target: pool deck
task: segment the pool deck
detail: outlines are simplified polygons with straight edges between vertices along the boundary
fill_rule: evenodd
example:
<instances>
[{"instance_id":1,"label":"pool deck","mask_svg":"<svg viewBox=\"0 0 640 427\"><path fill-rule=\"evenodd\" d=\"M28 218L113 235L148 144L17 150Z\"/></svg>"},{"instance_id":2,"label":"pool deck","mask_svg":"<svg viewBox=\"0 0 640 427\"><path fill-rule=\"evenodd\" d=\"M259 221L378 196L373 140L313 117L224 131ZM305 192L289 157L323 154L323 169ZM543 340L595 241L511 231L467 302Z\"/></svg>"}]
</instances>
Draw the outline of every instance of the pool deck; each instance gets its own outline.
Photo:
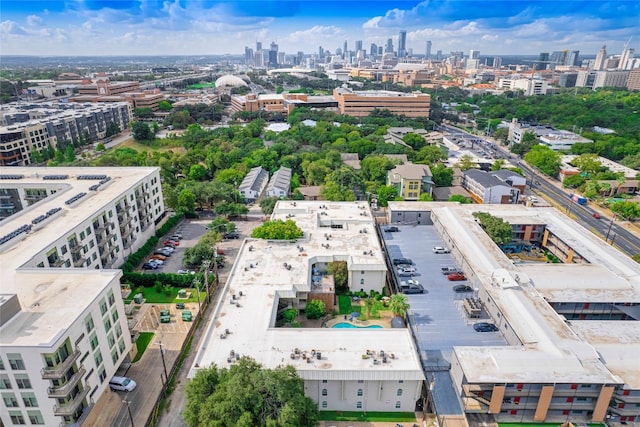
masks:
<instances>
[{"instance_id":1,"label":"pool deck","mask_svg":"<svg viewBox=\"0 0 640 427\"><path fill-rule=\"evenodd\" d=\"M355 317L352 321L350 315L338 315L332 319L326 321L327 327L331 328L335 325L339 323L350 323L356 327L365 327L373 325L378 325L384 328L390 328L390 320L392 315L389 311L389 316L387 316L387 312L383 312L380 319L370 319L361 321Z\"/></svg>"}]
</instances>

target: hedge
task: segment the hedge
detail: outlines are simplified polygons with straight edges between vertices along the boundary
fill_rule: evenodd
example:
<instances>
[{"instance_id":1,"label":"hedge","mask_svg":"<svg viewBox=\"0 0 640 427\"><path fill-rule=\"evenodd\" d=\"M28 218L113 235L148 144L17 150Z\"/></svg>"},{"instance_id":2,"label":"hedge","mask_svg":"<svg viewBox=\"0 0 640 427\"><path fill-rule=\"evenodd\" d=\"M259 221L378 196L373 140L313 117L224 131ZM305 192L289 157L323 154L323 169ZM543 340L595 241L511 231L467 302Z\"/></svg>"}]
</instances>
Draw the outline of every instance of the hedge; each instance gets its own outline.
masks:
<instances>
[{"instance_id":1,"label":"hedge","mask_svg":"<svg viewBox=\"0 0 640 427\"><path fill-rule=\"evenodd\" d=\"M156 230L156 237L160 238L166 234L176 225L181 221L183 217L182 214L177 214L174 216L169 218L160 228Z\"/></svg>"},{"instance_id":2,"label":"hedge","mask_svg":"<svg viewBox=\"0 0 640 427\"><path fill-rule=\"evenodd\" d=\"M155 282L159 281L164 285L168 285L181 288L192 288L194 283L197 280L203 287L204 283L204 273L190 274L164 273L150 273L124 272L121 278L121 283L129 283L132 289L140 286L145 287L153 287ZM209 284L213 284L215 276L213 274L209 274Z\"/></svg>"}]
</instances>

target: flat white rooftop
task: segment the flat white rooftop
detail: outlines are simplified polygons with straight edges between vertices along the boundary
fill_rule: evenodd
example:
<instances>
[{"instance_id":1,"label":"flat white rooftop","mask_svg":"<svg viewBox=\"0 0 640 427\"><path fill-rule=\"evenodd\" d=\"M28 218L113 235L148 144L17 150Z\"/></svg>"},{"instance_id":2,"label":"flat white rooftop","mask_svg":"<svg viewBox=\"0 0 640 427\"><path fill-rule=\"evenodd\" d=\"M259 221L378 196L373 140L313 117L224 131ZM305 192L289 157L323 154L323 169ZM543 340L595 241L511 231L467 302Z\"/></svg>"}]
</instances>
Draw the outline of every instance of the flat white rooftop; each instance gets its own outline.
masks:
<instances>
[{"instance_id":1,"label":"flat white rooftop","mask_svg":"<svg viewBox=\"0 0 640 427\"><path fill-rule=\"evenodd\" d=\"M329 262L335 260L347 260L350 270L386 271L385 264L368 204L360 202L301 202L279 201L271 219L294 220L305 233L303 238L295 242L271 241L247 238L243 243L202 346L197 355L189 376L193 377L198 368L212 365L227 366L232 353L251 357L268 368L293 364L304 379L393 379L420 380L424 379L417 351L407 329L274 328L279 298L296 298L296 291L313 291L311 265L316 262ZM373 358L363 359L362 355L368 350L393 354L385 363L374 364ZM292 358L296 348L308 354L321 353L321 359L313 358L310 363L301 358ZM228 328L230 334L221 338Z\"/></svg>"}]
</instances>

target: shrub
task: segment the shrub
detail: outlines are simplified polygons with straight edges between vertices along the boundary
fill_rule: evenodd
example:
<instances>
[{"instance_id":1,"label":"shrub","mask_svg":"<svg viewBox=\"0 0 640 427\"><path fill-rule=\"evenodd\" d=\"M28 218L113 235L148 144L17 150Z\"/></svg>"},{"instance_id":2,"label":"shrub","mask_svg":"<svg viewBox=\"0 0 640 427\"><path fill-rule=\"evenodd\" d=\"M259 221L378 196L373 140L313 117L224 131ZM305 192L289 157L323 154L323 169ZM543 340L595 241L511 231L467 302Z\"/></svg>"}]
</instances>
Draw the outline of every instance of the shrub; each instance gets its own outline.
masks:
<instances>
[{"instance_id":1,"label":"shrub","mask_svg":"<svg viewBox=\"0 0 640 427\"><path fill-rule=\"evenodd\" d=\"M296 309L290 308L292 309L288 309L283 312L283 317L286 323L293 323L298 313Z\"/></svg>"},{"instance_id":2,"label":"shrub","mask_svg":"<svg viewBox=\"0 0 640 427\"><path fill-rule=\"evenodd\" d=\"M307 303L305 310L305 313L308 319L318 319L326 314L326 307L323 301L319 300L312 300Z\"/></svg>"}]
</instances>

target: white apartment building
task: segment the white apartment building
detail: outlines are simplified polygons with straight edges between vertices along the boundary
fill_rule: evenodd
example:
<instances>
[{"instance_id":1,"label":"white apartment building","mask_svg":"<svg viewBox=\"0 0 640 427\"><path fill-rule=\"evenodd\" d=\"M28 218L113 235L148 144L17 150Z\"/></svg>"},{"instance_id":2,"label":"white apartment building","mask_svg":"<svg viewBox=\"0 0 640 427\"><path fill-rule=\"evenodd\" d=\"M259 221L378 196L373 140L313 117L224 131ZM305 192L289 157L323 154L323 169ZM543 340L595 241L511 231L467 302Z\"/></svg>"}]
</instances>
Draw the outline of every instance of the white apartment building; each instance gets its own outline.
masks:
<instances>
[{"instance_id":1,"label":"white apartment building","mask_svg":"<svg viewBox=\"0 0 640 427\"><path fill-rule=\"evenodd\" d=\"M108 389L108 381L133 348L120 291L121 270L115 270L128 254L138 249L155 231L155 222L162 218L164 211L158 168L37 168L15 167L0 175L0 188L14 206L14 213L0 222L0 263L2 274L0 285L0 394L2 398L0 416L4 426L28 424L53 426L62 425L80 425L103 392Z\"/></svg>"},{"instance_id":2,"label":"white apartment building","mask_svg":"<svg viewBox=\"0 0 640 427\"><path fill-rule=\"evenodd\" d=\"M546 95L548 88L548 83L544 80L538 79L516 78L501 78L498 83L498 88L505 90L522 90L525 96L540 95Z\"/></svg>"},{"instance_id":3,"label":"white apartment building","mask_svg":"<svg viewBox=\"0 0 640 427\"><path fill-rule=\"evenodd\" d=\"M59 143L70 144L83 140L94 142L105 137L110 123L116 123L121 130L126 129L133 116L131 105L127 102L115 102L113 103L60 103L16 104L4 106L0 109L0 166L24 166L32 163L31 154L34 150L41 151L50 145L55 149Z\"/></svg>"},{"instance_id":4,"label":"white apartment building","mask_svg":"<svg viewBox=\"0 0 640 427\"><path fill-rule=\"evenodd\" d=\"M595 77L593 85L593 89L605 87L626 87L630 72L629 70L605 70L603 71L597 71Z\"/></svg>"},{"instance_id":5,"label":"white apartment building","mask_svg":"<svg viewBox=\"0 0 640 427\"><path fill-rule=\"evenodd\" d=\"M353 329L315 328L280 328L275 325L278 312L287 308L294 308L302 312L310 299L324 300L330 313L334 299L333 277L324 274L330 261L346 261L348 270L348 285L351 290L381 291L385 284L387 273L386 263L377 236L371 210L366 202L278 201L270 219L293 220L305 233L298 241L269 241L258 239L246 239L243 243L188 377L193 377L199 369L215 364L221 367L229 366L241 356L249 356L267 368L292 364L304 382L305 392L318 406L319 410L412 412L421 394L424 378L419 356L410 333L407 328Z\"/></svg>"}]
</instances>

